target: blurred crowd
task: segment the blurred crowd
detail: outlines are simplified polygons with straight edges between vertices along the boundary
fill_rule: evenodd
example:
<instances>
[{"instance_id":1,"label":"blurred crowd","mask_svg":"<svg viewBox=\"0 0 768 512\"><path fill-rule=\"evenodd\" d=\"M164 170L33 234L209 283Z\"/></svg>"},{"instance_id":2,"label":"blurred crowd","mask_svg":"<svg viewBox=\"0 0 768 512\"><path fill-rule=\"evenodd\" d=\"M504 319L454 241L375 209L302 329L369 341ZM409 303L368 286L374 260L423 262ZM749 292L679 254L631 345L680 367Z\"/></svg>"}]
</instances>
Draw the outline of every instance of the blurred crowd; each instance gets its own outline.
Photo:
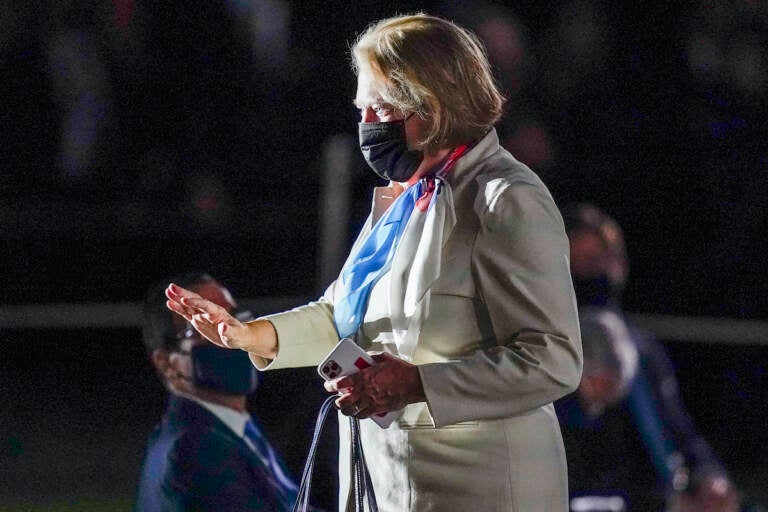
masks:
<instances>
[{"instance_id":1,"label":"blurred crowd","mask_svg":"<svg viewBox=\"0 0 768 512\"><path fill-rule=\"evenodd\" d=\"M572 243L572 270L581 309L586 371L579 391L558 404L578 510L619 510L609 498L618 496L634 510L709 511L730 512L752 506L684 408L672 361L663 344L625 320L624 309L677 314L767 318L768 306L755 298L768 284L762 264L768 238L768 148L764 142L768 91L768 8L764 3L701 1L646 9L586 0L559 3L441 1L397 6L400 11L422 10L454 19L481 36L508 103L498 130L503 146L540 175L563 210ZM358 2L352 14L346 3L255 0L161 4L134 0L82 2L7 2L0 13L0 102L4 116L0 169L4 185L0 234L8 256L20 237L39 239L137 236L149 246L160 236L211 239L251 225L256 239L272 220L293 225L299 238L315 240L318 225L297 206L315 205L320 187L319 156L323 142L336 134L354 131L353 85L343 53L356 28L391 11L373 2ZM129 289L135 298L164 273L158 268L153 275L123 277L112 271L106 288ZM315 292L316 283L288 278L275 280L283 294ZM30 262L11 261L4 283L24 297L20 276ZM302 249L296 265L312 268L315 246ZM105 256L105 269L126 256L119 250ZM359 173L350 186L362 189L372 179ZM369 205L351 204L352 224ZM261 295L244 284L244 277L234 277L244 294ZM34 274L44 282L48 266L41 261ZM94 269L74 269L75 279ZM233 247L236 254L251 246Z\"/></svg>"}]
</instances>

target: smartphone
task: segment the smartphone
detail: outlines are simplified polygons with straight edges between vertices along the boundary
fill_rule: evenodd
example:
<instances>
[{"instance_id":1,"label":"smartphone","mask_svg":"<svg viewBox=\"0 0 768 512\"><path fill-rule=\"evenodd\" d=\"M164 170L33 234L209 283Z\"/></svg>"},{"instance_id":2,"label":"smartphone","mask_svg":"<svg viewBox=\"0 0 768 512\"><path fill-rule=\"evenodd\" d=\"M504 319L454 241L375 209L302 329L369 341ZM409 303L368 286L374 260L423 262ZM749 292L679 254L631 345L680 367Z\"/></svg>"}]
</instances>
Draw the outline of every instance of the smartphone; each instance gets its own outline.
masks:
<instances>
[{"instance_id":1,"label":"smartphone","mask_svg":"<svg viewBox=\"0 0 768 512\"><path fill-rule=\"evenodd\" d=\"M374 365L375 363L371 356L352 340L348 338L343 338L339 342L318 366L317 371L324 380L330 380L355 373L363 369ZM374 415L369 418L383 428L387 428L398 415L398 412L391 412Z\"/></svg>"}]
</instances>

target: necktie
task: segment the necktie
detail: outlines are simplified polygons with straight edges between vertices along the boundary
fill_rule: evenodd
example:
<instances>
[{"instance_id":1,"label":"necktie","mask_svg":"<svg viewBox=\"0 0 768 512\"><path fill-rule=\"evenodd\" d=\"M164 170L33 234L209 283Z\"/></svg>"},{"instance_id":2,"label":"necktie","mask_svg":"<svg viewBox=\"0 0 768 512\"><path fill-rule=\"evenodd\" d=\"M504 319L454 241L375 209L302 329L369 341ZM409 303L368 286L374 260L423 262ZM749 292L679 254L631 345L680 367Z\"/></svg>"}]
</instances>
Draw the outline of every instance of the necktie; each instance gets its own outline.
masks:
<instances>
[{"instance_id":1,"label":"necktie","mask_svg":"<svg viewBox=\"0 0 768 512\"><path fill-rule=\"evenodd\" d=\"M276 453L264 437L261 431L250 418L246 423L244 433L245 438L249 443L264 467L263 472L274 491L280 510L285 511L291 510L297 498L297 494L298 490L297 486L288 474Z\"/></svg>"}]
</instances>

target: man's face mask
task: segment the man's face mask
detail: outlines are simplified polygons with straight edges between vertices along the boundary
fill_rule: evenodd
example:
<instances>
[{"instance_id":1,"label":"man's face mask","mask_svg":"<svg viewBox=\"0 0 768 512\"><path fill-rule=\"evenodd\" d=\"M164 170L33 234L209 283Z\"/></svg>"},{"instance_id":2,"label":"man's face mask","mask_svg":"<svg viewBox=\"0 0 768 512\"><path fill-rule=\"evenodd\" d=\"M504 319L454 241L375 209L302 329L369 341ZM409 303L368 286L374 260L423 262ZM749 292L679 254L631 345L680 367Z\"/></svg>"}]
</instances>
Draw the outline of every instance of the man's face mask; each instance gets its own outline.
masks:
<instances>
[{"instance_id":1,"label":"man's face mask","mask_svg":"<svg viewBox=\"0 0 768 512\"><path fill-rule=\"evenodd\" d=\"M616 304L620 304L623 290L623 283L612 283L607 276L601 275L589 278L580 278L573 275L573 280L574 288L577 300L579 306L605 306L610 303Z\"/></svg>"},{"instance_id":2,"label":"man's face mask","mask_svg":"<svg viewBox=\"0 0 768 512\"><path fill-rule=\"evenodd\" d=\"M192 364L192 382L198 387L213 390L232 395L245 395L253 393L258 386L258 374L246 351L225 349L211 344L193 346L189 351L180 351L180 353L190 356Z\"/></svg>"},{"instance_id":3,"label":"man's face mask","mask_svg":"<svg viewBox=\"0 0 768 512\"><path fill-rule=\"evenodd\" d=\"M374 172L384 179L400 182L407 181L414 173L423 159L423 152L410 150L407 146L405 123L415 113L411 113L406 119L386 122L359 123L359 144L365 160Z\"/></svg>"}]
</instances>

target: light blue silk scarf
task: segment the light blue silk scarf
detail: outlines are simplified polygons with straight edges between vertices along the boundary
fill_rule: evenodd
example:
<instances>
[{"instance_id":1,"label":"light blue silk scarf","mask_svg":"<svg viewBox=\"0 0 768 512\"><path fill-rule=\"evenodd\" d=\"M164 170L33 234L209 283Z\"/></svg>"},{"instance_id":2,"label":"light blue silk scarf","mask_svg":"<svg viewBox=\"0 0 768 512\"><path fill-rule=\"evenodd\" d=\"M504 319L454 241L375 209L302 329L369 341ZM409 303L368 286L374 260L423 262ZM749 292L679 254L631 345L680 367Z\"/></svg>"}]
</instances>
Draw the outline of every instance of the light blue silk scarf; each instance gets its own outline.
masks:
<instances>
[{"instance_id":1,"label":"light blue silk scarf","mask_svg":"<svg viewBox=\"0 0 768 512\"><path fill-rule=\"evenodd\" d=\"M422 196L426 181L422 179L402 192L373 226L365 241L361 244L355 254L350 257L341 273L342 298L334 305L334 320L339 337L353 337L363 320L369 296L374 285L391 267L395 252L418 200Z\"/></svg>"}]
</instances>

